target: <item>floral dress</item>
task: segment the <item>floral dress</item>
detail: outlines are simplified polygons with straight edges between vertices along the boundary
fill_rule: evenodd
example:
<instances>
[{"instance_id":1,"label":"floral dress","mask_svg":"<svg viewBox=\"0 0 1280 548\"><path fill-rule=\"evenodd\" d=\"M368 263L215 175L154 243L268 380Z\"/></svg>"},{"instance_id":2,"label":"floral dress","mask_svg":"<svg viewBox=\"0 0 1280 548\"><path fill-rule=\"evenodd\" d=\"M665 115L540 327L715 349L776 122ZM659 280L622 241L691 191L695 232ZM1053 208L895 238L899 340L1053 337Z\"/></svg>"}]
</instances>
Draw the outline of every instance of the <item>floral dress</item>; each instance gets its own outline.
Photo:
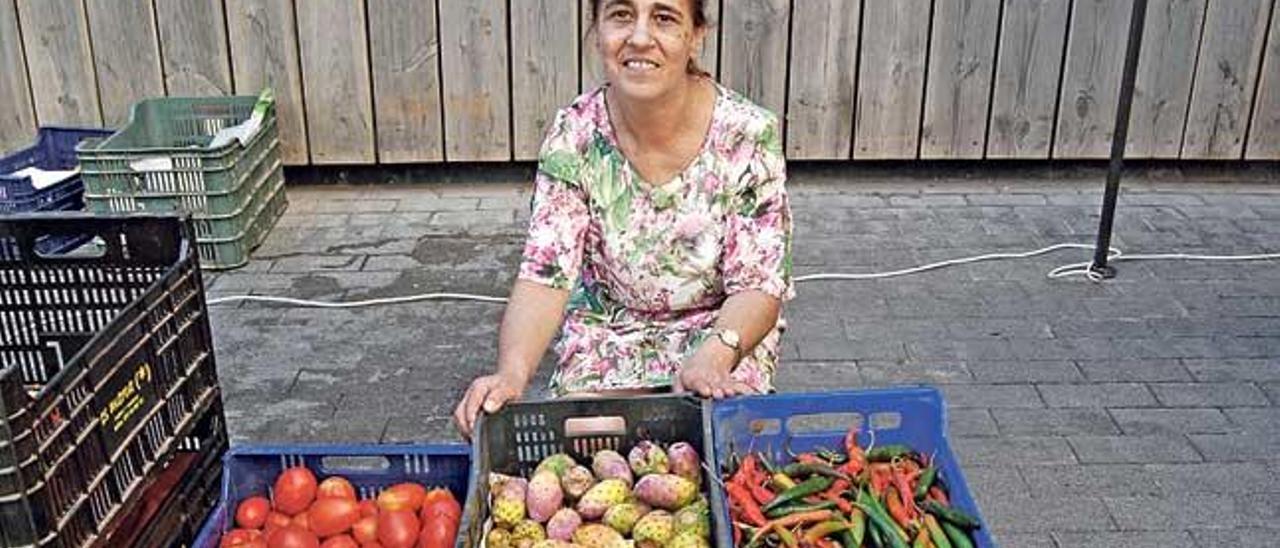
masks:
<instances>
[{"instance_id":1,"label":"floral dress","mask_svg":"<svg viewBox=\"0 0 1280 548\"><path fill-rule=\"evenodd\" d=\"M657 187L644 182L620 150L606 109L604 86L583 95L558 112L541 147L529 231L517 277L572 292L562 329L554 347L559 363L550 387L558 396L573 392L669 387L682 364L711 333L721 305L730 294L755 289L785 301L795 296L791 275L791 212L785 188L785 165L776 115L719 84L709 130L698 154L680 174ZM758 392L770 392L785 321L781 320L734 369L731 375Z\"/></svg>"}]
</instances>

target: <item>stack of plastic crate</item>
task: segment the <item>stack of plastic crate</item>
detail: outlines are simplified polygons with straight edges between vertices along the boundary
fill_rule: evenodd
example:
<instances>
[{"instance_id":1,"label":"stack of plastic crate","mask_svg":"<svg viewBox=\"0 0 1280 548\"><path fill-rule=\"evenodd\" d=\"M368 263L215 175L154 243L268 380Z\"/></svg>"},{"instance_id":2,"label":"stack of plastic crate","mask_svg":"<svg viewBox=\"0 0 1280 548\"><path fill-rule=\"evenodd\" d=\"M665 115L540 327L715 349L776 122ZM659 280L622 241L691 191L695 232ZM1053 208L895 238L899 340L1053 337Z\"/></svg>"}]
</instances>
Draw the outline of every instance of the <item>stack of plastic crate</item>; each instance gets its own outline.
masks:
<instances>
[{"instance_id":1,"label":"stack of plastic crate","mask_svg":"<svg viewBox=\"0 0 1280 548\"><path fill-rule=\"evenodd\" d=\"M112 130L103 129L47 126L39 129L37 139L32 146L0 155L0 215L50 211L74 211L83 209L83 185L77 169L76 146L82 139L107 137ZM37 243L36 249L43 254L62 254L86 242L86 238L79 236L47 238Z\"/></svg>"},{"instance_id":2,"label":"stack of plastic crate","mask_svg":"<svg viewBox=\"0 0 1280 548\"><path fill-rule=\"evenodd\" d=\"M268 92L261 96L183 98L173 97L146 99L134 105L128 125L107 139L83 142L77 149L84 184L86 209L96 212L187 212L193 216L201 264L206 269L236 268L248 262L250 252L261 243L287 207L274 102Z\"/></svg>"}]
</instances>

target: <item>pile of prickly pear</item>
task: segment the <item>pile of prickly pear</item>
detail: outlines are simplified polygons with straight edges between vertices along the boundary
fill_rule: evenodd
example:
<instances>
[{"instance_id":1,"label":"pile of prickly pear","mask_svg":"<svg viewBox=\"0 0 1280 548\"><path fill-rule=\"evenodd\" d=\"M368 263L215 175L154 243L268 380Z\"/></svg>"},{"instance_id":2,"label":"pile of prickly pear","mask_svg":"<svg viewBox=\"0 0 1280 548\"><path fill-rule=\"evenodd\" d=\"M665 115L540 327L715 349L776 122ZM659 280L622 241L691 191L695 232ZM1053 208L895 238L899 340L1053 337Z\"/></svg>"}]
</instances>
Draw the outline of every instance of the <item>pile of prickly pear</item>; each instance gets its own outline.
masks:
<instances>
[{"instance_id":1,"label":"pile of prickly pear","mask_svg":"<svg viewBox=\"0 0 1280 548\"><path fill-rule=\"evenodd\" d=\"M652 441L641 441L629 450L626 456L614 450L602 450L594 453L588 466L563 453L552 455L541 461L529 479L494 473L490 475L490 527L483 546L491 548L711 548L710 504L702 490L702 460L693 446L685 442L678 442L666 447Z\"/></svg>"}]
</instances>

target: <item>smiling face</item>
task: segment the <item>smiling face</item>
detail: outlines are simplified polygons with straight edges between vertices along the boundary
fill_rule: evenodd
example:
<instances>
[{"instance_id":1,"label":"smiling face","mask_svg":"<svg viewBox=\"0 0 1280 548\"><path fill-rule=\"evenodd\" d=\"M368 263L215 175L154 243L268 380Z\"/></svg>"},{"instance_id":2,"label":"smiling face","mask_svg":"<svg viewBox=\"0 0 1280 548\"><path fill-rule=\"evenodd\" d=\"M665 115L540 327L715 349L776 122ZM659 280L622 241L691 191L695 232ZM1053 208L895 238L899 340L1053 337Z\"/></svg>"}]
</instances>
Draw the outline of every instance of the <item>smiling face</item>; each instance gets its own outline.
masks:
<instances>
[{"instance_id":1,"label":"smiling face","mask_svg":"<svg viewBox=\"0 0 1280 548\"><path fill-rule=\"evenodd\" d=\"M695 12L694 0L600 0L596 18L597 45L603 61L606 77L616 91L630 98L645 100L663 96L684 83L688 77L690 63L696 56L707 29Z\"/></svg>"}]
</instances>

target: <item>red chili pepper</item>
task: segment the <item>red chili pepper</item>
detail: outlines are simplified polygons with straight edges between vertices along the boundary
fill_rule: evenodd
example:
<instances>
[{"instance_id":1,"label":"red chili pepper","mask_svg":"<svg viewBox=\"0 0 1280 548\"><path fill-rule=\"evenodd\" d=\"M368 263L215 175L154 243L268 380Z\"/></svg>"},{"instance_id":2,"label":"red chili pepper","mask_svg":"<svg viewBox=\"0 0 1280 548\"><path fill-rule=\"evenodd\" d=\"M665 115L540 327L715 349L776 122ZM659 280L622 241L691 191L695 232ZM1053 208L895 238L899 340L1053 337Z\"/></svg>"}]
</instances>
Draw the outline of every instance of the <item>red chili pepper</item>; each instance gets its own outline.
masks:
<instances>
[{"instance_id":1,"label":"red chili pepper","mask_svg":"<svg viewBox=\"0 0 1280 548\"><path fill-rule=\"evenodd\" d=\"M861 447L857 443L857 429L850 429L844 439L844 443L845 449L848 455L848 460L841 468L850 476L857 476L866 466L866 458L865 453Z\"/></svg>"},{"instance_id":2,"label":"red chili pepper","mask_svg":"<svg viewBox=\"0 0 1280 548\"><path fill-rule=\"evenodd\" d=\"M884 493L885 489L892 483L892 470L888 463L880 462L869 464L870 478L870 486L872 493L878 496Z\"/></svg>"},{"instance_id":3,"label":"red chili pepper","mask_svg":"<svg viewBox=\"0 0 1280 548\"><path fill-rule=\"evenodd\" d=\"M761 510L745 487L740 484L730 482L725 485L726 490L732 500L741 507L744 520L753 525L759 527L763 527L768 521Z\"/></svg>"},{"instance_id":4,"label":"red chili pepper","mask_svg":"<svg viewBox=\"0 0 1280 548\"><path fill-rule=\"evenodd\" d=\"M928 490L929 497L944 505L949 506L949 500L945 492L935 485Z\"/></svg>"},{"instance_id":5,"label":"red chili pepper","mask_svg":"<svg viewBox=\"0 0 1280 548\"><path fill-rule=\"evenodd\" d=\"M885 507L889 515L905 530L909 532L915 530L913 522L913 516L910 515L906 507L903 505L902 500L895 488L891 487L885 495Z\"/></svg>"},{"instance_id":6,"label":"red chili pepper","mask_svg":"<svg viewBox=\"0 0 1280 548\"><path fill-rule=\"evenodd\" d=\"M805 464L820 464L829 465L829 462L810 452L798 454L795 461Z\"/></svg>"},{"instance_id":7,"label":"red chili pepper","mask_svg":"<svg viewBox=\"0 0 1280 548\"><path fill-rule=\"evenodd\" d=\"M911 487L911 482L914 477L919 475L918 469L915 473L904 471L900 462L897 466L892 466L892 472L893 482L901 500L900 501L909 519L914 519L919 516L919 511L914 502L914 498L911 494L915 492Z\"/></svg>"}]
</instances>

